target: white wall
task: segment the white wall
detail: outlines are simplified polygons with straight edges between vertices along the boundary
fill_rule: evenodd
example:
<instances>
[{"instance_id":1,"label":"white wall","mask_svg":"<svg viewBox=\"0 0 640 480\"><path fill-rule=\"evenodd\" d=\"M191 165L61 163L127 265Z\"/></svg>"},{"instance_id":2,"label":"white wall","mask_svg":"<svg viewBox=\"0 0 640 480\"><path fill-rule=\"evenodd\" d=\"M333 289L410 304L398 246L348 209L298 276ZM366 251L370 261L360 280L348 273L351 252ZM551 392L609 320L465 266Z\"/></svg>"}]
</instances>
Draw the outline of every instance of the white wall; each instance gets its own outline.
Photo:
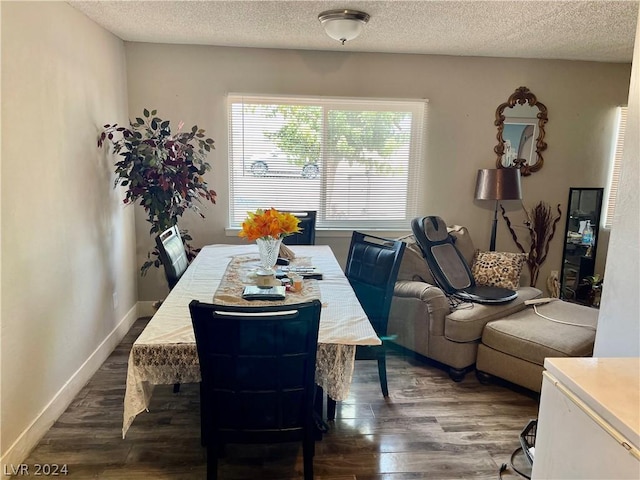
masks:
<instances>
[{"instance_id":1,"label":"white wall","mask_svg":"<svg viewBox=\"0 0 640 480\"><path fill-rule=\"evenodd\" d=\"M422 183L422 212L427 215L440 215L446 222L468 225L477 247L487 249L494 204L474 202L473 193L477 168L494 168L496 157L492 150L496 144L495 110L520 86L528 86L548 108L547 141L543 170L523 179L524 203L529 209L542 199L552 205L561 204L563 215L537 284L543 288L550 270L560 270L566 209L569 187L604 187L607 179L616 107L627 102L631 65L580 62L485 58L252 49L197 46L126 43L130 114L137 115L145 107L158 109L161 118L185 122L186 126L197 124L216 140L216 150L208 158L214 169L206 178L218 193L218 205L205 208L206 221L189 215L181 223L182 228L189 228L197 245L218 242L238 243L238 238L225 236L228 201L227 170L227 125L225 95L229 92L281 94L429 98L428 146ZM166 296L167 288L161 271L154 271L139 283L140 300L155 300ZM137 215L138 264L153 243L143 216ZM340 238L323 236L321 231L315 241L330 244L341 262L346 256L350 233ZM499 219L497 250L517 250L503 221ZM511 220L519 224L525 217L517 210ZM598 246L598 253L606 254L606 241Z\"/></svg>"},{"instance_id":2,"label":"white wall","mask_svg":"<svg viewBox=\"0 0 640 480\"><path fill-rule=\"evenodd\" d=\"M610 250L603 292L594 352L594 357L640 357L640 165L640 11L634 49L634 57L628 103L629 107L619 189L610 243Z\"/></svg>"},{"instance_id":3,"label":"white wall","mask_svg":"<svg viewBox=\"0 0 640 480\"><path fill-rule=\"evenodd\" d=\"M118 193L112 187L112 161L95 146L99 129L104 123L127 120L124 43L98 26L64 2L1 2L2 80L2 181L1 366L1 464L19 463L97 369L136 318L137 278L135 263L134 209L122 207Z\"/></svg>"}]
</instances>

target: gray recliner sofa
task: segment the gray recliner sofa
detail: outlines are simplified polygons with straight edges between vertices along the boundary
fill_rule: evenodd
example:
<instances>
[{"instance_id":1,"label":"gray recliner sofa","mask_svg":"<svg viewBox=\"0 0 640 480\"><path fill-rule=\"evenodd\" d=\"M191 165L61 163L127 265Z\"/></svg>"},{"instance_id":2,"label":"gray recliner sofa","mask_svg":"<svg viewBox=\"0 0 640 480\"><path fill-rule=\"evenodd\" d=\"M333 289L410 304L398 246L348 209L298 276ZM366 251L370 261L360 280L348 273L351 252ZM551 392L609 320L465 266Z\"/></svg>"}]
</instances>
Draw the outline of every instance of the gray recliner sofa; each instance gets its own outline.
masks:
<instances>
[{"instance_id":1,"label":"gray recliner sofa","mask_svg":"<svg viewBox=\"0 0 640 480\"><path fill-rule=\"evenodd\" d=\"M389 335L395 335L394 343L417 354L436 361L448 367L449 374L453 380L460 381L476 362L478 348L485 325L490 321L502 318L526 308L523 301L541 296L542 292L538 289L531 287L521 287L517 290L518 296L515 300L499 305L489 305L473 303L462 303L453 307L441 289L437 287L413 235L409 235L400 239L407 243L394 291L388 326ZM455 244L471 268L475 248L467 229L462 226L449 226L448 231L455 239Z\"/></svg>"}]
</instances>

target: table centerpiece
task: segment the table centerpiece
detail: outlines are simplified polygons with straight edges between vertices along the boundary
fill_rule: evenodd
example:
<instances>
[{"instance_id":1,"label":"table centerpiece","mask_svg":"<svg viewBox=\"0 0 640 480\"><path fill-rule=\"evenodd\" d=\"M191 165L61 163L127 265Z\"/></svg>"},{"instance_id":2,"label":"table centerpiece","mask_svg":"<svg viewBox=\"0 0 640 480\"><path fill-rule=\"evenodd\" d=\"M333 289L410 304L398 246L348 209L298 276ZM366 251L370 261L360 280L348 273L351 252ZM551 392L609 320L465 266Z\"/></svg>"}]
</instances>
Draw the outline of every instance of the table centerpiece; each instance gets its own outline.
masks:
<instances>
[{"instance_id":1,"label":"table centerpiece","mask_svg":"<svg viewBox=\"0 0 640 480\"><path fill-rule=\"evenodd\" d=\"M281 212L274 208L265 209L259 209L254 212L248 212L246 218L238 235L251 241L255 241L258 246L261 266L264 271L269 272L274 272L274 267L276 263L282 240L285 236L300 232L299 222L299 218L292 214L287 212Z\"/></svg>"}]
</instances>

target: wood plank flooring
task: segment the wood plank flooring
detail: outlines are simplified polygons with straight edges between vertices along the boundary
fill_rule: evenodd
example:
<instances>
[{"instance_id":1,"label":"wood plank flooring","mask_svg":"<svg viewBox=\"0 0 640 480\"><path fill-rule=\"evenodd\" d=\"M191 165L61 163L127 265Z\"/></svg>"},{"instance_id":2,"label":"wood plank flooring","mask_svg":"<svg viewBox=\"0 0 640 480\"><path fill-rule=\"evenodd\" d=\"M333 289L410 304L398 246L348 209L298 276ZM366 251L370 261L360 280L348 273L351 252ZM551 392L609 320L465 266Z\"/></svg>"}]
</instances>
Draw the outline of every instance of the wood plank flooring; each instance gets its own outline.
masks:
<instances>
[{"instance_id":1,"label":"wood plank flooring","mask_svg":"<svg viewBox=\"0 0 640 480\"><path fill-rule=\"evenodd\" d=\"M535 395L501 384L481 385L472 372L460 383L452 382L445 371L435 366L393 351L387 356L390 398L385 401L380 391L375 361L357 361L349 400L338 403L335 422L330 423L330 431L316 445L314 468L316 480L340 480L497 479L500 464L509 463L512 452L519 446L519 434L530 419L537 417L538 403ZM206 477L205 451L199 444L199 402L197 385L183 385L179 394L173 394L171 386L156 386L149 410L136 418L125 439L121 438L122 416L128 354L132 343L146 325L148 318L138 320L125 338L24 462L31 466L35 464L67 464L68 478L79 479L99 478L108 480L145 479L200 480ZM286 480L302 478L302 452L298 444L261 446L229 445L219 467L219 478L223 480L252 479ZM530 475L530 469L521 452L515 457L514 464L517 469ZM522 478L509 467L503 474L504 479Z\"/></svg>"}]
</instances>

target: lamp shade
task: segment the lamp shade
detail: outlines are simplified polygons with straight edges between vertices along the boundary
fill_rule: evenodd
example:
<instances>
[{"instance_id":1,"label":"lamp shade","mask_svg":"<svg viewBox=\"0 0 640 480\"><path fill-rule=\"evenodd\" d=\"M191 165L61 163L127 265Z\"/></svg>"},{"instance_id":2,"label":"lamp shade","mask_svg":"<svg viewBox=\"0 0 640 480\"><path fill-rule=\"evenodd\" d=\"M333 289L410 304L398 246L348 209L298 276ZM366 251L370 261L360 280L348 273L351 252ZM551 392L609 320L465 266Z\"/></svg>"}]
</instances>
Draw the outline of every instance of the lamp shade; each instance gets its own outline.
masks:
<instances>
[{"instance_id":1,"label":"lamp shade","mask_svg":"<svg viewBox=\"0 0 640 480\"><path fill-rule=\"evenodd\" d=\"M321 13L318 17L328 36L339 41L343 44L347 41L352 40L359 36L371 16L363 12L352 10L343 9L341 10L332 10Z\"/></svg>"},{"instance_id":2,"label":"lamp shade","mask_svg":"<svg viewBox=\"0 0 640 480\"><path fill-rule=\"evenodd\" d=\"M475 199L480 200L520 200L522 197L520 171L518 168L502 168L498 169L480 169L477 176L475 194Z\"/></svg>"}]
</instances>

